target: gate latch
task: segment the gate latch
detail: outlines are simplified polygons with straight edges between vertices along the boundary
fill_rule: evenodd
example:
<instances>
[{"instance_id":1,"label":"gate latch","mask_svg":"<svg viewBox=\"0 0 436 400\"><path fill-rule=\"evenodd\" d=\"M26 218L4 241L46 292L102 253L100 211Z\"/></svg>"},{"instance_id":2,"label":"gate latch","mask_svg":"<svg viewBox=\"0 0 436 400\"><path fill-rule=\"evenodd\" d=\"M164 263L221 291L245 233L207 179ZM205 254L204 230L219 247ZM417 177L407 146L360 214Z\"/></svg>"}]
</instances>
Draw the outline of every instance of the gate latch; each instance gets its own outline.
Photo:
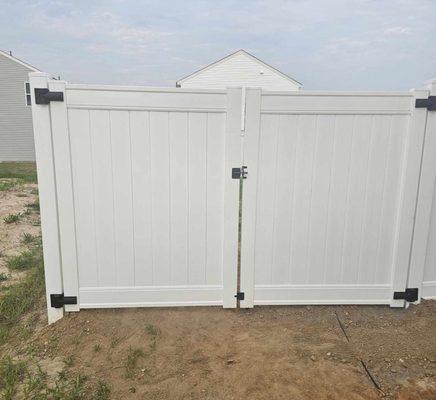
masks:
<instances>
[{"instance_id":1,"label":"gate latch","mask_svg":"<svg viewBox=\"0 0 436 400\"><path fill-rule=\"evenodd\" d=\"M244 300L245 298L245 293L243 292L238 292L234 297L238 300Z\"/></svg>"},{"instance_id":2,"label":"gate latch","mask_svg":"<svg viewBox=\"0 0 436 400\"><path fill-rule=\"evenodd\" d=\"M426 99L416 99L415 103L415 107L418 108L427 108L428 111L436 111L436 96L430 96Z\"/></svg>"},{"instance_id":3,"label":"gate latch","mask_svg":"<svg viewBox=\"0 0 436 400\"><path fill-rule=\"evenodd\" d=\"M393 300L405 300L408 302L414 302L418 300L418 288L408 288L403 292L394 292Z\"/></svg>"},{"instance_id":4,"label":"gate latch","mask_svg":"<svg viewBox=\"0 0 436 400\"><path fill-rule=\"evenodd\" d=\"M247 167L248 166L243 166L240 168L232 168L232 179L241 179L239 178L245 179L247 178L248 172L246 171Z\"/></svg>"},{"instance_id":5,"label":"gate latch","mask_svg":"<svg viewBox=\"0 0 436 400\"><path fill-rule=\"evenodd\" d=\"M77 297L75 296L66 296L65 297L63 293L61 294L51 294L50 297L51 307L57 308L61 308L65 305L73 305L77 304Z\"/></svg>"},{"instance_id":6,"label":"gate latch","mask_svg":"<svg viewBox=\"0 0 436 400\"><path fill-rule=\"evenodd\" d=\"M38 104L48 104L52 101L58 101L63 102L64 100L63 92L53 92L46 88L35 88L35 103Z\"/></svg>"}]
</instances>

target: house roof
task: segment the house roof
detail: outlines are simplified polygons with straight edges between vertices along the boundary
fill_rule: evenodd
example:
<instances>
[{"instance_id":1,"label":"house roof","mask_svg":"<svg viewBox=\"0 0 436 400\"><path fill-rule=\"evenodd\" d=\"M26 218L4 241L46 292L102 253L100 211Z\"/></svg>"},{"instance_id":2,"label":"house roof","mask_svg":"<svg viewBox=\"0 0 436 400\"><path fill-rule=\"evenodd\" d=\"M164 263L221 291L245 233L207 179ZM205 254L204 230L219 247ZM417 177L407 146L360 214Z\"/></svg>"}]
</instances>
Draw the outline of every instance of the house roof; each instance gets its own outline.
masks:
<instances>
[{"instance_id":1,"label":"house roof","mask_svg":"<svg viewBox=\"0 0 436 400\"><path fill-rule=\"evenodd\" d=\"M34 72L40 72L40 70L33 66L13 56L8 53L1 50L0 51L0 55L1 55L27 68Z\"/></svg>"},{"instance_id":2,"label":"house roof","mask_svg":"<svg viewBox=\"0 0 436 400\"><path fill-rule=\"evenodd\" d=\"M242 49L230 54L225 57L206 66L180 79L176 82L176 86L178 86L184 81L195 76L204 71L210 69L210 68L230 59L238 55L243 54L249 57L261 65L271 70L280 75L286 79L297 85L302 86L302 84L288 75L278 70L270 65L259 59L253 55Z\"/></svg>"}]
</instances>

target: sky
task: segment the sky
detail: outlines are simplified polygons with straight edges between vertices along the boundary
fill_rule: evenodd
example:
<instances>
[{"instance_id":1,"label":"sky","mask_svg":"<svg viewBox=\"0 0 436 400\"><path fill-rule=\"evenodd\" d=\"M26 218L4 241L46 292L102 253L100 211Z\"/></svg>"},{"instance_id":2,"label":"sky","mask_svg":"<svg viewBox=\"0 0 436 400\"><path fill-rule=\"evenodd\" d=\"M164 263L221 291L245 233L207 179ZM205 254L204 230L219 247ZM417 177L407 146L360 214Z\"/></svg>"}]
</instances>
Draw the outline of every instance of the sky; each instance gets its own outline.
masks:
<instances>
[{"instance_id":1,"label":"sky","mask_svg":"<svg viewBox=\"0 0 436 400\"><path fill-rule=\"evenodd\" d=\"M33 0L0 0L0 49L13 52L15 56L47 72L73 83L116 84L158 86L174 86L178 79L241 48L303 83L303 89L320 90L406 90L422 87L428 79L436 78L436 0L221 0L217 1L171 0L150 1L118 0Z\"/></svg>"}]
</instances>

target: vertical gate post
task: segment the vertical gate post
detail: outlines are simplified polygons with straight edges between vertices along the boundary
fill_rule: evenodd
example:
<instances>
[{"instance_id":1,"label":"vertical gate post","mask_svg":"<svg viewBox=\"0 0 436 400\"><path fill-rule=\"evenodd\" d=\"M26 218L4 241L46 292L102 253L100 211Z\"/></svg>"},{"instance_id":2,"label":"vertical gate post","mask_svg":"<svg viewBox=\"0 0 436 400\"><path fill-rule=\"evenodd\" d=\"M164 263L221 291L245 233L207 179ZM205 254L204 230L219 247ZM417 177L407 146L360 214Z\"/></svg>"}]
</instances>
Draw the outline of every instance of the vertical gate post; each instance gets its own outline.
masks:
<instances>
[{"instance_id":1,"label":"vertical gate post","mask_svg":"<svg viewBox=\"0 0 436 400\"><path fill-rule=\"evenodd\" d=\"M418 288L419 298L420 298L424 274L430 224L433 197L436 174L436 111L429 111L425 108L417 108L420 112L427 115L422 160L419 183L419 187L416 210L414 235L412 245L408 286ZM436 96L436 78L429 83L430 96Z\"/></svg>"},{"instance_id":2,"label":"vertical gate post","mask_svg":"<svg viewBox=\"0 0 436 400\"><path fill-rule=\"evenodd\" d=\"M67 100L65 91L66 81L50 80L49 85L50 91L63 93L64 101L54 102L50 103L51 128L53 133L52 137L58 210L59 234L59 241L62 271L63 288L64 296L79 298L77 257L76 244L75 217L74 208L72 174L71 153L68 127L67 106ZM65 311L79 311L79 304L65 304Z\"/></svg>"},{"instance_id":3,"label":"vertical gate post","mask_svg":"<svg viewBox=\"0 0 436 400\"><path fill-rule=\"evenodd\" d=\"M254 306L254 296L255 274L254 267L256 220L257 186L257 168L258 164L257 159L259 150L260 120L261 94L261 89L250 88L246 90L246 113L245 134L243 140L243 164L247 166L249 173L248 178L244 182L243 194L241 248L241 291L245 293L244 299L239 305L244 308L250 308Z\"/></svg>"},{"instance_id":4,"label":"vertical gate post","mask_svg":"<svg viewBox=\"0 0 436 400\"><path fill-rule=\"evenodd\" d=\"M404 292L409 285L408 278L409 273L414 229L414 224L418 193L423 149L425 150L425 139L427 112L426 108L415 108L416 99L428 98L428 90L414 90L411 107L412 114L410 120L405 152L406 162L402 175L401 186L400 208L398 214L397 230L398 234L394 257L393 282L393 292ZM394 299L394 295L391 301L391 307L403 307L408 304L402 299Z\"/></svg>"},{"instance_id":5,"label":"vertical gate post","mask_svg":"<svg viewBox=\"0 0 436 400\"><path fill-rule=\"evenodd\" d=\"M241 104L242 92L241 88L227 88L227 111L225 141L225 159L224 200L224 223L223 280L223 308L235 308L237 303L235 295L237 291L237 271L238 249L239 180L232 179L232 167L241 167L241 118L242 108Z\"/></svg>"},{"instance_id":6,"label":"vertical gate post","mask_svg":"<svg viewBox=\"0 0 436 400\"><path fill-rule=\"evenodd\" d=\"M59 240L57 202L55 174L50 112L49 104L35 104L35 88L48 88L49 75L45 73L34 72L29 74L29 79L32 98L32 112L37 168L41 221L45 278L48 316L48 322L52 323L63 317L63 308L57 308L51 307L50 294L59 294L63 293Z\"/></svg>"}]
</instances>

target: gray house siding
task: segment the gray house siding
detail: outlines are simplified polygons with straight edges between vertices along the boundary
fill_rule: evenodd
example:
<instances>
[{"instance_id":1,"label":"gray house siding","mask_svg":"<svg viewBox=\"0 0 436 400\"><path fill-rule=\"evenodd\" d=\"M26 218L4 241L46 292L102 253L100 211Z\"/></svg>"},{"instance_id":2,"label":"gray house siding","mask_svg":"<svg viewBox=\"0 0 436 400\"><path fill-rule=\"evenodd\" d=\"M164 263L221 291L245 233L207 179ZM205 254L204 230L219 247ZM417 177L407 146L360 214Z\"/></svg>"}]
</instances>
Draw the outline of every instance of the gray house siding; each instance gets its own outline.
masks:
<instances>
[{"instance_id":1,"label":"gray house siding","mask_svg":"<svg viewBox=\"0 0 436 400\"><path fill-rule=\"evenodd\" d=\"M33 131L31 111L31 106L26 106L25 91L24 84L28 79L28 75L32 70L24 66L5 56L0 53L0 162L5 161L34 161L35 157Z\"/></svg>"}]
</instances>

